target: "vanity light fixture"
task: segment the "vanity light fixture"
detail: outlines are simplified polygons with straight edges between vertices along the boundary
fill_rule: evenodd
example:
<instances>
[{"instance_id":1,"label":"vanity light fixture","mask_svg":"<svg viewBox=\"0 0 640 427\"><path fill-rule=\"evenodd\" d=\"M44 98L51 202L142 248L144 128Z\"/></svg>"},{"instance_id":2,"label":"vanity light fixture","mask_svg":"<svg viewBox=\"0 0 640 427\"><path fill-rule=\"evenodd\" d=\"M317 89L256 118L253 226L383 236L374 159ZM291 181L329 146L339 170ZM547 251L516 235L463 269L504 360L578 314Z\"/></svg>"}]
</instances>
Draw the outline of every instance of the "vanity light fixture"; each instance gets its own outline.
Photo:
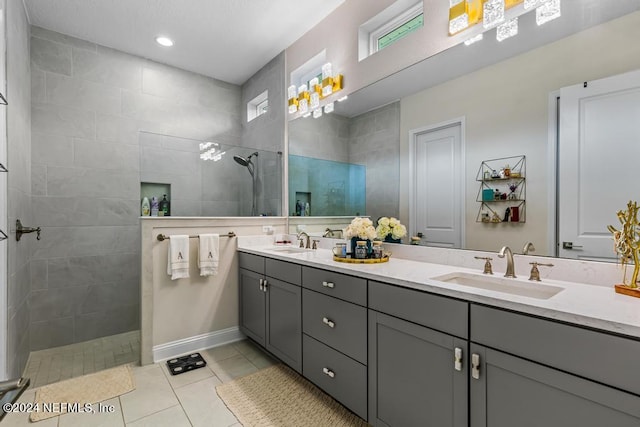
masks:
<instances>
[{"instance_id":1,"label":"vanity light fixture","mask_svg":"<svg viewBox=\"0 0 640 427\"><path fill-rule=\"evenodd\" d=\"M168 37L164 36L159 36L154 40L160 45L166 47L172 47L174 44L173 40Z\"/></svg>"},{"instance_id":2,"label":"vanity light fixture","mask_svg":"<svg viewBox=\"0 0 640 427\"><path fill-rule=\"evenodd\" d=\"M561 0L449 0L449 35L452 36L474 28L477 23L481 22L485 31L497 27L496 34L497 39L501 41L518 34L518 25L517 18L535 8L537 25L541 25L561 16ZM464 44L468 45L482 39L482 32L474 31L475 35L467 40Z\"/></svg>"},{"instance_id":3,"label":"vanity light fixture","mask_svg":"<svg viewBox=\"0 0 640 427\"><path fill-rule=\"evenodd\" d=\"M518 18L516 17L498 26L496 30L496 37L497 41L502 41L513 36L517 35L518 31Z\"/></svg>"},{"instance_id":4,"label":"vanity light fixture","mask_svg":"<svg viewBox=\"0 0 640 427\"><path fill-rule=\"evenodd\" d=\"M290 85L287 92L288 106L289 114L300 113L303 117L307 117L313 113L316 118L321 116L323 107L320 101L343 89L343 76L340 74L334 74L332 64L327 62L322 68L321 73L307 82L302 84L297 89L295 85ZM324 107L325 114L333 111L333 102ZM344 96L337 101L343 101L348 97Z\"/></svg>"},{"instance_id":5,"label":"vanity light fixture","mask_svg":"<svg viewBox=\"0 0 640 427\"><path fill-rule=\"evenodd\" d=\"M324 106L324 112L325 114L332 113L334 110L334 102L330 102Z\"/></svg>"}]
</instances>

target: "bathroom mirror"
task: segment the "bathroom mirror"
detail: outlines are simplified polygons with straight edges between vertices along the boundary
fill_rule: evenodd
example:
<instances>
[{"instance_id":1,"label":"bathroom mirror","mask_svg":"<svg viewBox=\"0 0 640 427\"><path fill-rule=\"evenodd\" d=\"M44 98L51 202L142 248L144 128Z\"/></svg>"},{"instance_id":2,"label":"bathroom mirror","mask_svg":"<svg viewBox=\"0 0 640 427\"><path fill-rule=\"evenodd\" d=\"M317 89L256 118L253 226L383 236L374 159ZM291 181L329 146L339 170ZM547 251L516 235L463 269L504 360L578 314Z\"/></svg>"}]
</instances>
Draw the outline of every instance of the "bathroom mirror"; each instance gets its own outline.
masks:
<instances>
[{"instance_id":1,"label":"bathroom mirror","mask_svg":"<svg viewBox=\"0 0 640 427\"><path fill-rule=\"evenodd\" d=\"M495 41L495 31L486 33L484 41L470 46L459 45L351 94L346 102L336 104L335 112L317 119L299 118L289 122L289 152L294 155L342 161L366 166L365 213L373 218L394 215L408 222L409 202L409 134L411 130L463 117L466 121L465 132L463 193L464 203L464 249L493 250L503 242L518 248L528 240L534 241L538 255L555 255L550 241L553 237L554 199L555 171L549 160L550 140L554 138L553 115L556 100L554 94L562 88L640 68L640 57L628 51L631 40L636 40L640 34L640 1L603 2L563 0L562 25L542 29L535 25L535 13L520 17L520 35L502 42ZM524 224L477 224L478 211L476 174L483 160L519 155L527 155L527 218ZM290 194L297 184L289 179ZM611 221L615 221L615 207L611 207ZM611 191L626 191L624 185Z\"/></svg>"}]
</instances>

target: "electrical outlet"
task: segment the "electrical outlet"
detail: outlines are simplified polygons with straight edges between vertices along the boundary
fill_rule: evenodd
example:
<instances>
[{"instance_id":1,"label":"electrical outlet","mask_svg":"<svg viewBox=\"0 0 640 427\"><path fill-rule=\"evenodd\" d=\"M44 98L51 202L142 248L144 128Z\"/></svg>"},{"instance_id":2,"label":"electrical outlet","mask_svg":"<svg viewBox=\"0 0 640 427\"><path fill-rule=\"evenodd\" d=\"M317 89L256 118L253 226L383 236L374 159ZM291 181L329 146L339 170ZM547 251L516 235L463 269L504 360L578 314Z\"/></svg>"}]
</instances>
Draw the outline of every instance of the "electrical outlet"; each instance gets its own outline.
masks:
<instances>
[{"instance_id":1,"label":"electrical outlet","mask_svg":"<svg viewBox=\"0 0 640 427\"><path fill-rule=\"evenodd\" d=\"M298 224L296 228L297 232L301 232L306 230L306 225L304 225L300 224L299 226Z\"/></svg>"},{"instance_id":2,"label":"electrical outlet","mask_svg":"<svg viewBox=\"0 0 640 427\"><path fill-rule=\"evenodd\" d=\"M275 230L273 226L269 225L266 225L262 227L263 234L264 233L269 234L269 235L274 233Z\"/></svg>"}]
</instances>

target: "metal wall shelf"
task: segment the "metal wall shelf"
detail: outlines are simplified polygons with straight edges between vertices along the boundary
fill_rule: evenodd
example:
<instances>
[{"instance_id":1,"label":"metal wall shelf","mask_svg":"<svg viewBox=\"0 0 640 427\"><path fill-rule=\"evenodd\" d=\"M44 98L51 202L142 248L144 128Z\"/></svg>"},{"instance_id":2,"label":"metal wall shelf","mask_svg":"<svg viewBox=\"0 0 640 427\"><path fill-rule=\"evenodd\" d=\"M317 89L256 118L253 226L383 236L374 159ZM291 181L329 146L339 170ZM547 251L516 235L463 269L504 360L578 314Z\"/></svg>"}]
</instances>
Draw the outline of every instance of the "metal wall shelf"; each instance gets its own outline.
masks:
<instances>
[{"instance_id":1,"label":"metal wall shelf","mask_svg":"<svg viewBox=\"0 0 640 427\"><path fill-rule=\"evenodd\" d=\"M475 222L488 223L500 223L504 222L521 223L526 223L526 155L485 160L481 164L475 180L480 183L476 200L480 205ZM517 211L517 220L513 221L513 210ZM485 195L492 192L491 199ZM498 193L500 198L496 198L496 192ZM506 171L507 164L510 170Z\"/></svg>"}]
</instances>

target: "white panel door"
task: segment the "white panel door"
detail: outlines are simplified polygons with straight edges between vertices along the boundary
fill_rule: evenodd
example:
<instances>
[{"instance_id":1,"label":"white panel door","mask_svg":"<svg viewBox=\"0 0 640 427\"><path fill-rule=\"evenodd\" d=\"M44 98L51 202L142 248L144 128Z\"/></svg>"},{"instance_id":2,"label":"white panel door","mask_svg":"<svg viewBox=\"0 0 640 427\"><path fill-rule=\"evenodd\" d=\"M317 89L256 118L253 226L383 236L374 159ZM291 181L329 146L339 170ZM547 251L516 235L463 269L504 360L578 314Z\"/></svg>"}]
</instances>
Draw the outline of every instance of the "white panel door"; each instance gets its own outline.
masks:
<instances>
[{"instance_id":1,"label":"white panel door","mask_svg":"<svg viewBox=\"0 0 640 427\"><path fill-rule=\"evenodd\" d=\"M608 224L619 226L615 212L626 209L627 201L640 199L639 171L640 150L640 70L590 82L560 89L560 126L558 156L558 231L559 257L598 260L615 260L611 235L606 228Z\"/></svg>"},{"instance_id":2,"label":"white panel door","mask_svg":"<svg viewBox=\"0 0 640 427\"><path fill-rule=\"evenodd\" d=\"M462 218L461 187L461 127L460 123L418 133L412 133L411 150L412 172L412 202L410 222L411 233L423 232L422 245L452 248L461 248L462 244L461 218Z\"/></svg>"}]
</instances>

